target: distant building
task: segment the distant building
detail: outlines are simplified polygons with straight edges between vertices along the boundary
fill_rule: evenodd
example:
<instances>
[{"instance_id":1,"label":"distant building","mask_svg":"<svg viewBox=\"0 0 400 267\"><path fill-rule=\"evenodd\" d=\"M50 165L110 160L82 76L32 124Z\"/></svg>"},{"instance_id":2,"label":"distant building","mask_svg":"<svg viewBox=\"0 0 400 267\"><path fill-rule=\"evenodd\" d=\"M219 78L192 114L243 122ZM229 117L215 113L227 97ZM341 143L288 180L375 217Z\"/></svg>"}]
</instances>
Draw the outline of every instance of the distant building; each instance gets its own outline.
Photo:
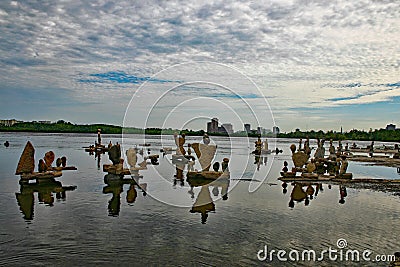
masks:
<instances>
[{"instance_id":1,"label":"distant building","mask_svg":"<svg viewBox=\"0 0 400 267\"><path fill-rule=\"evenodd\" d=\"M12 126L17 123L21 123L23 121L19 121L14 119L9 119L11 120L0 120L0 123L1 125L9 127Z\"/></svg>"},{"instance_id":2,"label":"distant building","mask_svg":"<svg viewBox=\"0 0 400 267\"><path fill-rule=\"evenodd\" d=\"M42 121L38 121L38 123L45 124L51 124L51 121L41 120Z\"/></svg>"},{"instance_id":3,"label":"distant building","mask_svg":"<svg viewBox=\"0 0 400 267\"><path fill-rule=\"evenodd\" d=\"M211 131L211 122L207 122L207 127L206 132L210 133Z\"/></svg>"},{"instance_id":4,"label":"distant building","mask_svg":"<svg viewBox=\"0 0 400 267\"><path fill-rule=\"evenodd\" d=\"M209 121L207 124L207 132L210 133L226 133L230 134L233 133L233 127L231 123L226 123L219 126L218 119L219 118L213 118L210 123Z\"/></svg>"},{"instance_id":5,"label":"distant building","mask_svg":"<svg viewBox=\"0 0 400 267\"><path fill-rule=\"evenodd\" d=\"M251 125L249 124L244 124L244 131L248 133L251 133Z\"/></svg>"},{"instance_id":6,"label":"distant building","mask_svg":"<svg viewBox=\"0 0 400 267\"><path fill-rule=\"evenodd\" d=\"M396 125L392 124L389 124L386 126L386 130L396 130Z\"/></svg>"},{"instance_id":7,"label":"distant building","mask_svg":"<svg viewBox=\"0 0 400 267\"><path fill-rule=\"evenodd\" d=\"M209 121L207 124L207 132L209 133L213 133L218 132L218 118L213 118L210 123Z\"/></svg>"},{"instance_id":8,"label":"distant building","mask_svg":"<svg viewBox=\"0 0 400 267\"><path fill-rule=\"evenodd\" d=\"M229 134L232 134L233 132L233 127L231 123L226 123L221 125L223 126L219 128L223 128L221 130Z\"/></svg>"},{"instance_id":9,"label":"distant building","mask_svg":"<svg viewBox=\"0 0 400 267\"><path fill-rule=\"evenodd\" d=\"M262 127L257 127L257 134L261 135L262 133Z\"/></svg>"},{"instance_id":10,"label":"distant building","mask_svg":"<svg viewBox=\"0 0 400 267\"><path fill-rule=\"evenodd\" d=\"M279 134L280 132L280 130L278 126L274 126L272 129L273 134Z\"/></svg>"}]
</instances>

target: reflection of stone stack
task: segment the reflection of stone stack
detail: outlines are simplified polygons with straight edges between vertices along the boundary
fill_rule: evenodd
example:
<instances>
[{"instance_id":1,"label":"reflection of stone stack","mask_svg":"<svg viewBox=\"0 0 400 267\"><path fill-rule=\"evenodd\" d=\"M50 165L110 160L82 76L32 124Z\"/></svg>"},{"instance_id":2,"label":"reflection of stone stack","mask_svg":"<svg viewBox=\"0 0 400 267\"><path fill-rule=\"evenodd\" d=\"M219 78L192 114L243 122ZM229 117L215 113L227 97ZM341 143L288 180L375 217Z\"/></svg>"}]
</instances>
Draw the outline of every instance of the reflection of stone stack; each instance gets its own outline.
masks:
<instances>
[{"instance_id":1,"label":"reflection of stone stack","mask_svg":"<svg viewBox=\"0 0 400 267\"><path fill-rule=\"evenodd\" d=\"M305 193L300 184L296 184L291 194L292 199L296 201L300 202L306 198L307 196L306 191Z\"/></svg>"},{"instance_id":2,"label":"reflection of stone stack","mask_svg":"<svg viewBox=\"0 0 400 267\"><path fill-rule=\"evenodd\" d=\"M208 215L207 213L211 211L215 211L215 205L212 200L208 187L209 186L202 186L202 187L198 196L191 210L189 211L192 213L201 213L201 220L203 224L206 223Z\"/></svg>"},{"instance_id":3,"label":"reflection of stone stack","mask_svg":"<svg viewBox=\"0 0 400 267\"><path fill-rule=\"evenodd\" d=\"M202 186L197 198L193 206L192 210L199 211L210 211L215 209L215 207L209 191L209 189L207 185L203 185L205 186Z\"/></svg>"},{"instance_id":4,"label":"reflection of stone stack","mask_svg":"<svg viewBox=\"0 0 400 267\"><path fill-rule=\"evenodd\" d=\"M41 203L52 206L54 203L54 199L53 194L55 193L57 199L66 199L66 191L72 191L76 189L76 186L62 186L61 182L57 181L53 179L47 179L46 182L35 183L21 184L19 193L15 193L18 204L25 220L32 220L34 216L34 193L38 193L39 204Z\"/></svg>"},{"instance_id":5,"label":"reflection of stone stack","mask_svg":"<svg viewBox=\"0 0 400 267\"><path fill-rule=\"evenodd\" d=\"M207 145L199 143L193 143L192 146L199 160L202 170L203 171L208 171L211 165L211 163L213 159L216 152L216 148L218 148L214 145Z\"/></svg>"},{"instance_id":6,"label":"reflection of stone stack","mask_svg":"<svg viewBox=\"0 0 400 267\"><path fill-rule=\"evenodd\" d=\"M27 193L16 193L17 202L24 216L24 219L28 220L32 220L33 219L34 209L34 198L33 191L31 191Z\"/></svg>"}]
</instances>

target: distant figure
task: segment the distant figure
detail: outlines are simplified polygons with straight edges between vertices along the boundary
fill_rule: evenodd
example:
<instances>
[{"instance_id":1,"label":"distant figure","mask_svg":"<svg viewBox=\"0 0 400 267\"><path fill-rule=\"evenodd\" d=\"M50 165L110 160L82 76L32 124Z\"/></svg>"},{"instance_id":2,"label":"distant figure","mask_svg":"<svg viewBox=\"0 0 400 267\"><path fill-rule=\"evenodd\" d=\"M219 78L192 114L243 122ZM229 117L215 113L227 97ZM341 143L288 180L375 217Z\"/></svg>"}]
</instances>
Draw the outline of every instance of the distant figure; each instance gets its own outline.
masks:
<instances>
[{"instance_id":1,"label":"distant figure","mask_svg":"<svg viewBox=\"0 0 400 267\"><path fill-rule=\"evenodd\" d=\"M5 147L9 147L9 142L7 140L4 144Z\"/></svg>"},{"instance_id":2,"label":"distant figure","mask_svg":"<svg viewBox=\"0 0 400 267\"><path fill-rule=\"evenodd\" d=\"M334 146L333 145L333 141L334 140L330 139L330 143L329 152L330 153L329 158L331 160L336 160L336 150Z\"/></svg>"},{"instance_id":3,"label":"distant figure","mask_svg":"<svg viewBox=\"0 0 400 267\"><path fill-rule=\"evenodd\" d=\"M374 141L372 141L370 146L369 149L369 154L372 158L373 157L374 147Z\"/></svg>"},{"instance_id":4,"label":"distant figure","mask_svg":"<svg viewBox=\"0 0 400 267\"><path fill-rule=\"evenodd\" d=\"M301 151L302 149L302 138L299 139L299 144L298 151Z\"/></svg>"},{"instance_id":5,"label":"distant figure","mask_svg":"<svg viewBox=\"0 0 400 267\"><path fill-rule=\"evenodd\" d=\"M262 146L262 142L259 134L257 141L256 139L255 144L255 151L254 149L253 154L258 155L262 154L261 153Z\"/></svg>"},{"instance_id":6,"label":"distant figure","mask_svg":"<svg viewBox=\"0 0 400 267\"><path fill-rule=\"evenodd\" d=\"M342 144L340 139L338 142L338 146L337 151L340 155L343 149Z\"/></svg>"},{"instance_id":7,"label":"distant figure","mask_svg":"<svg viewBox=\"0 0 400 267\"><path fill-rule=\"evenodd\" d=\"M307 155L311 155L311 149L309 143L309 138L307 135L306 140L304 143L304 151Z\"/></svg>"},{"instance_id":8,"label":"distant figure","mask_svg":"<svg viewBox=\"0 0 400 267\"><path fill-rule=\"evenodd\" d=\"M112 142L110 141L108 145L108 149L110 149L112 146Z\"/></svg>"},{"instance_id":9,"label":"distant figure","mask_svg":"<svg viewBox=\"0 0 400 267\"><path fill-rule=\"evenodd\" d=\"M97 132L98 136L98 144L100 147L101 143L101 129L96 130L99 132Z\"/></svg>"}]
</instances>

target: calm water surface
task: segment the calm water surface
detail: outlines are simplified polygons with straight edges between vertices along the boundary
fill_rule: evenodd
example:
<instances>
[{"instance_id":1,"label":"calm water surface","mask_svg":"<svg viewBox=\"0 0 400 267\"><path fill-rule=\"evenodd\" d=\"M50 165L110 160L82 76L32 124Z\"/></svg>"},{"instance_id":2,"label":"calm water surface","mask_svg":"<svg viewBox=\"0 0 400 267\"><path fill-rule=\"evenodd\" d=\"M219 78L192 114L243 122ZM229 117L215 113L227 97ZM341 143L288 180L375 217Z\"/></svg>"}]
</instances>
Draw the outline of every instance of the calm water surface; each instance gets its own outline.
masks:
<instances>
[{"instance_id":1,"label":"calm water surface","mask_svg":"<svg viewBox=\"0 0 400 267\"><path fill-rule=\"evenodd\" d=\"M345 203L340 205L341 189L333 184L330 189L325 183L308 201L294 202L294 207L289 207L291 193L295 186L289 183L286 194L277 178L285 160L291 163L289 146L298 140L276 140L276 146L283 150L283 154L266 156L255 165L255 158L248 155L254 146L254 139L213 137L213 142L219 146L215 160L220 161L225 157L230 158L231 181L227 200L221 200L222 187L194 188L191 195L189 184L173 184L175 168L171 163L171 154L164 156L159 151L162 146L175 147L172 137L146 136L146 142L151 143L151 153L160 154L160 166L149 165L147 170L142 170L140 184L147 184L147 196L136 187L137 197L132 202L130 185L116 186L104 184L104 174L98 167L98 159L84 152L83 147L94 143L97 135L87 134L56 134L0 133L0 143L10 142L10 147L0 146L0 200L2 211L0 215L0 246L1 250L0 265L14 266L62 266L127 265L134 266L153 265L174 266L247 266L251 265L276 266L389 266L388 262L380 263L334 261L310 262L279 262L275 256L273 263L257 260L257 252L267 245L269 250L297 250L314 249L317 253L330 247L337 249L336 243L339 238L346 239L349 249L362 251L368 249L373 252L371 258L378 254L392 254L400 249L398 237L400 230L400 197L392 193L361 189L346 188ZM19 177L14 174L21 152L29 139L34 144L36 163L48 150L54 150L56 157L67 156L69 165L77 166L78 171L64 171L62 177L55 179L61 183L42 188L33 186L23 187L18 184ZM395 168L380 167L350 162L348 171L352 172L355 178L363 177L400 179ZM215 211L210 211L204 225L200 213L190 212L199 195L208 194L213 200ZM143 141L133 134L123 140L117 135L103 135L103 142L123 143L125 149ZM51 191L61 186L76 186L76 190L66 191L64 196ZM110 162L107 155L101 155L100 166ZM199 137L188 137L186 143L200 141Z\"/></svg>"}]
</instances>

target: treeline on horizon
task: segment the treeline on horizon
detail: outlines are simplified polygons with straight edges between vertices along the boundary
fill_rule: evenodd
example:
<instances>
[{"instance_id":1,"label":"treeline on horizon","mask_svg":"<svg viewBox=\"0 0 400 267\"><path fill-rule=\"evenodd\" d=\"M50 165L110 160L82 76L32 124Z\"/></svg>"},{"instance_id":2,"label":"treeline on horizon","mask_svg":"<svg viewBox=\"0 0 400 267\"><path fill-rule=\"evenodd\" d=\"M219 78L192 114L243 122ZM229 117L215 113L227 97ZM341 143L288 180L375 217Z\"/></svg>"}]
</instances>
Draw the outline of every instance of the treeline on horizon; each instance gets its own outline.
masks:
<instances>
[{"instance_id":1,"label":"treeline on horizon","mask_svg":"<svg viewBox=\"0 0 400 267\"><path fill-rule=\"evenodd\" d=\"M189 129L181 130L169 128L170 129L152 128L148 128L144 129L131 127L125 127L103 124L96 124L84 125L74 124L61 120L54 123L27 122L19 123L9 126L0 125L0 132L33 132L56 133L97 133L97 129L101 129L102 134L143 134L143 133L151 135L173 135L175 132L180 134L184 133L189 136L203 136L205 132L204 130L195 131ZM258 135L254 133L247 134L238 132L230 136L251 136L255 137ZM218 136L228 136L228 134L220 133L212 133L209 135Z\"/></svg>"},{"instance_id":2,"label":"treeline on horizon","mask_svg":"<svg viewBox=\"0 0 400 267\"><path fill-rule=\"evenodd\" d=\"M400 130L394 130L378 129L372 130L371 128L368 132L354 129L347 132L341 132L329 131L325 132L321 130L317 131L312 130L310 131L302 131L296 130L295 132L285 133L281 133L276 136L279 138L301 138L320 139L331 140L329 139L338 140L349 140L372 141L389 141L400 142Z\"/></svg>"},{"instance_id":3,"label":"treeline on horizon","mask_svg":"<svg viewBox=\"0 0 400 267\"><path fill-rule=\"evenodd\" d=\"M184 133L189 136L202 136L206 132L203 130L196 131L187 129L184 130L172 129L149 128L143 129L131 127L125 127L103 124L80 125L60 120L56 122L48 124L36 122L29 122L17 123L12 126L8 126L0 125L0 132L34 132L57 133L97 133L97 129L101 129L103 134L143 134L143 133L151 135L171 135L177 132L181 134ZM379 129L364 131L354 129L348 132L341 132L329 131L325 132L321 130L317 131L312 130L308 131L301 131L297 130L293 132L285 133L280 133L275 136L272 132L261 137L294 138L326 139L341 140L382 141L389 141L400 142L400 130L393 130ZM230 134L229 136L241 137L256 137L259 135L255 132L247 133L243 131ZM226 133L209 133L209 135L216 136L228 136Z\"/></svg>"}]
</instances>

